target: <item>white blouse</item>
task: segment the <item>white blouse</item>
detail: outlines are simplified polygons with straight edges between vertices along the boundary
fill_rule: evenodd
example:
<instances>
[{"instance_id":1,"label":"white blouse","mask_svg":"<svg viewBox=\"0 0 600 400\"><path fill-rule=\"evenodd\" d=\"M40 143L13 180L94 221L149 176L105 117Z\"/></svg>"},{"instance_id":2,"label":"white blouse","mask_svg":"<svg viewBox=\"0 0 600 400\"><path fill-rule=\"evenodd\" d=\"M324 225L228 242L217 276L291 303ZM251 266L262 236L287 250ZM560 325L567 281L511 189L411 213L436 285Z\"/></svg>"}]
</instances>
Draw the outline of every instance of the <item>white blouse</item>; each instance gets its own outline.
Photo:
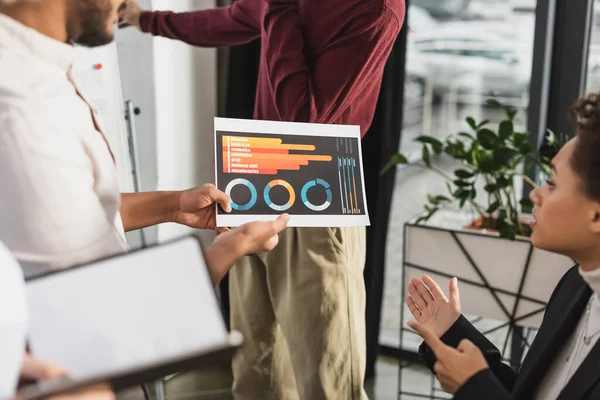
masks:
<instances>
[{"instance_id":1,"label":"white blouse","mask_svg":"<svg viewBox=\"0 0 600 400\"><path fill-rule=\"evenodd\" d=\"M579 271L584 279L594 291L586 309L577 325L574 332L570 338L559 352L553 364L544 378L535 396L535 400L555 400L583 362L600 337L600 269L589 272L584 271L580 269ZM584 340L585 336L589 336L589 340Z\"/></svg>"},{"instance_id":2,"label":"white blouse","mask_svg":"<svg viewBox=\"0 0 600 400\"><path fill-rule=\"evenodd\" d=\"M14 393L18 379L25 347L25 340L28 327L27 322L27 314L24 279L19 265L6 247L0 241L0 398L10 398Z\"/></svg>"},{"instance_id":3,"label":"white blouse","mask_svg":"<svg viewBox=\"0 0 600 400\"><path fill-rule=\"evenodd\" d=\"M27 275L38 273L50 268L63 268L127 251L127 244L120 215L120 195L113 158L101 132L96 128L90 107L78 94L68 76L76 50L70 45L56 41L0 13L0 239L17 257Z\"/></svg>"}]
</instances>

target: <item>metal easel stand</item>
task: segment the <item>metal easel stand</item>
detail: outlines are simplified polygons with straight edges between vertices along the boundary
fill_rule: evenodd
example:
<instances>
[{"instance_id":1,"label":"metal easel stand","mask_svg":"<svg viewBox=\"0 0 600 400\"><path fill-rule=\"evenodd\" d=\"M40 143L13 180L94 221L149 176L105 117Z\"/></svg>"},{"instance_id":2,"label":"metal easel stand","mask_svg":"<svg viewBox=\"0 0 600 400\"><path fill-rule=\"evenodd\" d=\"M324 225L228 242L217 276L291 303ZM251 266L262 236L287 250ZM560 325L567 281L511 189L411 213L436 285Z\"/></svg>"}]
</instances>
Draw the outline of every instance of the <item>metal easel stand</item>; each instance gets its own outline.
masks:
<instances>
[{"instance_id":1,"label":"metal easel stand","mask_svg":"<svg viewBox=\"0 0 600 400\"><path fill-rule=\"evenodd\" d=\"M164 386L164 382L161 378L161 380L157 380L155 383L155 390L156 400L166 400L165 390Z\"/></svg>"},{"instance_id":2,"label":"metal easel stand","mask_svg":"<svg viewBox=\"0 0 600 400\"><path fill-rule=\"evenodd\" d=\"M125 118L127 122L128 135L129 153L134 189L135 192L141 192L141 183L139 163L139 156L137 150L137 138L135 122L135 110L132 100L125 101ZM166 397L163 378L154 382L155 394L156 400L166 400ZM144 248L147 246L144 230L141 228L140 233L141 247Z\"/></svg>"},{"instance_id":3,"label":"metal easel stand","mask_svg":"<svg viewBox=\"0 0 600 400\"><path fill-rule=\"evenodd\" d=\"M139 156L137 150L137 136L135 122L135 109L132 101L128 100L125 104L125 118L127 122L128 135L129 153L134 189L135 192L140 192L142 187L141 183L139 163ZM144 230L140 229L141 243L142 249L147 246Z\"/></svg>"},{"instance_id":4,"label":"metal easel stand","mask_svg":"<svg viewBox=\"0 0 600 400\"><path fill-rule=\"evenodd\" d=\"M482 332L483 336L504 328L508 328L501 352L504 361L509 362L513 368L518 369L524 354L532 344L531 336L538 331L532 328L524 328L518 324L523 320L541 313L545 310L546 303L523 295L524 284L530 265L534 245L529 244L528 254L522 272L517 292L511 293L494 287L486 278L484 274L455 232L449 229L441 228L434 228L440 231L444 231L449 235L465 257L473 271L480 277L481 282L473 282L462 280L462 285L471 285L487 290L504 314L505 322L499 321L499 325L491 329ZM398 381L398 400L402 400L403 395L419 398L434 400L445 400L450 399L449 395L439 387L433 374L431 376L431 382L429 394L409 392L403 389L403 370L417 363L413 361L407 362L401 362L399 366ZM416 225L412 223L406 223L404 231L403 261L400 299L408 295L405 291L406 283L406 269L410 268L425 273L433 273L449 279L453 277L452 274L438 270L429 266L417 265L406 261L406 241L407 229ZM402 351L405 332L417 335L413 330L405 327L405 308L403 303L400 308L400 339L399 346ZM517 316L520 300L527 300L539 307L524 315ZM498 294L513 296L516 300L512 310L507 309ZM511 346L510 358L506 359L507 349L510 342ZM420 228L431 229L421 224ZM475 323L482 318L477 318L471 323Z\"/></svg>"}]
</instances>

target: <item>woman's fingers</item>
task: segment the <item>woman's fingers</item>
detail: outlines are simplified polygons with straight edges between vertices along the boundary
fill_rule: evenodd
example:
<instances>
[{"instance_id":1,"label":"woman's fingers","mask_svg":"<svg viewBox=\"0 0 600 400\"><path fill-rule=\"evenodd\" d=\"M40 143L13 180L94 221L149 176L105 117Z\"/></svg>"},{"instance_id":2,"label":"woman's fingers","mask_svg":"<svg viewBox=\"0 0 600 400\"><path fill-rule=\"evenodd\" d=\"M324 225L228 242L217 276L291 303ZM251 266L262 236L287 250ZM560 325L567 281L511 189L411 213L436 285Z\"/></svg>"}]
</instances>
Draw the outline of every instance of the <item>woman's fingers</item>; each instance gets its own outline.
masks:
<instances>
[{"instance_id":1,"label":"woman's fingers","mask_svg":"<svg viewBox=\"0 0 600 400\"><path fill-rule=\"evenodd\" d=\"M425 310L427 307L427 303L423 297L421 295L414 284L411 282L408 287L409 291L410 294L417 306L420 310Z\"/></svg>"},{"instance_id":2,"label":"woman's fingers","mask_svg":"<svg viewBox=\"0 0 600 400\"><path fill-rule=\"evenodd\" d=\"M422 314L418 307L416 305L412 297L408 296L406 300L406 303L410 311L414 317L418 320Z\"/></svg>"},{"instance_id":3,"label":"woman's fingers","mask_svg":"<svg viewBox=\"0 0 600 400\"><path fill-rule=\"evenodd\" d=\"M419 292L427 303L430 303L434 301L434 297L422 281L418 280L416 280L416 287ZM439 298L439 296L434 296L437 298Z\"/></svg>"},{"instance_id":4,"label":"woman's fingers","mask_svg":"<svg viewBox=\"0 0 600 400\"><path fill-rule=\"evenodd\" d=\"M448 302L448 300L444 293L438 284L430 277L426 275L423 278L424 285L428 285L427 286L433 295L434 298L438 299L442 299L446 302Z\"/></svg>"},{"instance_id":5,"label":"woman's fingers","mask_svg":"<svg viewBox=\"0 0 600 400\"><path fill-rule=\"evenodd\" d=\"M453 278L450 282L449 287L450 300L452 304L460 308L460 297L457 278Z\"/></svg>"}]
</instances>

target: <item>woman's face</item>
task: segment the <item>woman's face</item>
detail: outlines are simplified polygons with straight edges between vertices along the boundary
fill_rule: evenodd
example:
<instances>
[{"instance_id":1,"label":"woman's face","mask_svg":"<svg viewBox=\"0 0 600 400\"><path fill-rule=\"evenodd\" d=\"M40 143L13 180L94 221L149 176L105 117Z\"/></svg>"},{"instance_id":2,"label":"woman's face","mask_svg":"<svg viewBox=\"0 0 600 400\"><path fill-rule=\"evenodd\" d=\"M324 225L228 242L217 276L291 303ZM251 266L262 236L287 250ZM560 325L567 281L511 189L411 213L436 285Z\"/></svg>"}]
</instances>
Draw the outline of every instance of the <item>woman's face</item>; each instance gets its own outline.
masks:
<instances>
[{"instance_id":1,"label":"woman's face","mask_svg":"<svg viewBox=\"0 0 600 400\"><path fill-rule=\"evenodd\" d=\"M596 254L600 253L600 202L589 199L585 194L580 177L572 169L570 160L573 155L577 137L565 145L552 161L552 175L544 186L534 189L529 195L535 206L532 213L535 220L532 226L533 232L531 239L533 244L538 248L562 254L578 260L584 257L590 257L591 253Z\"/></svg>"}]
</instances>

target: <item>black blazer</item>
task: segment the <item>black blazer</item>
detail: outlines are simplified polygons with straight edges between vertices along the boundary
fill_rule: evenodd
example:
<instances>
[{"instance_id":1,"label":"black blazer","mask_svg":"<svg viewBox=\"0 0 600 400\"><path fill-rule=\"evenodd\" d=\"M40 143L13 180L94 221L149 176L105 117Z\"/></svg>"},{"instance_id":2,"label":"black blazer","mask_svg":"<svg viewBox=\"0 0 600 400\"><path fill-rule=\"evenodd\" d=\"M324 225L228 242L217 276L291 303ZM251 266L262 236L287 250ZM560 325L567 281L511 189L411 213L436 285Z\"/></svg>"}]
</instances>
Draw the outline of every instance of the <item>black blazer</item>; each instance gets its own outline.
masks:
<instances>
[{"instance_id":1,"label":"black blazer","mask_svg":"<svg viewBox=\"0 0 600 400\"><path fill-rule=\"evenodd\" d=\"M560 350L570 337L582 315L593 292L580 275L577 266L569 270L561 279L550 298L542 324L528 352L518 373L501 361L501 352L478 331L462 315L441 339L448 345L456 347L462 339L469 339L482 350L490 368L478 373L463 385L455 395L454 400L531 400ZM562 391L557 400L600 400L600 341L598 341ZM420 353L430 370L436 362L435 357L429 348L423 343L420 348Z\"/></svg>"}]
</instances>

